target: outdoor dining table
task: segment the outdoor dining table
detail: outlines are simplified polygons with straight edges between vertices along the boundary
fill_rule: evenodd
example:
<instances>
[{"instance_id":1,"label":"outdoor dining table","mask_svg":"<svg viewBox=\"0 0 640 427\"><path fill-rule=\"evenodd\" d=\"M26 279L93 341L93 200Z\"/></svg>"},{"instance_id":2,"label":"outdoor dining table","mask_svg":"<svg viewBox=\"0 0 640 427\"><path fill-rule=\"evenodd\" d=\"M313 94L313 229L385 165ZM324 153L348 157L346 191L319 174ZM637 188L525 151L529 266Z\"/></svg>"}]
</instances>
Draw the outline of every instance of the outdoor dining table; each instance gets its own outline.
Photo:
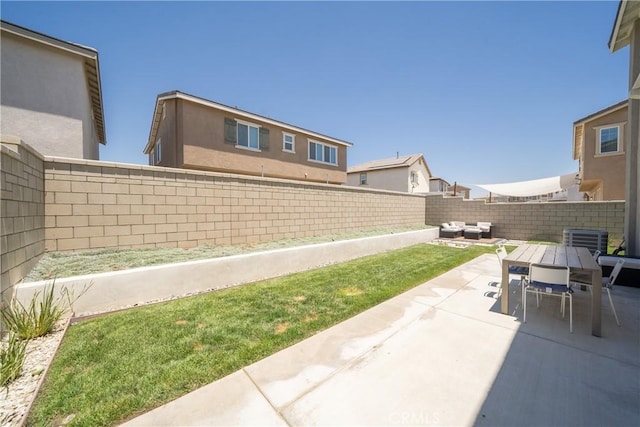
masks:
<instances>
[{"instance_id":1,"label":"outdoor dining table","mask_svg":"<svg viewBox=\"0 0 640 427\"><path fill-rule=\"evenodd\" d=\"M532 263L536 263L559 266L569 266L571 272L585 272L591 274L592 288L592 303L591 307L592 335L601 337L601 315L602 273L600 266L593 258L587 247L578 247L556 246L527 244L520 246L504 258L502 264L502 273L501 312L509 315L509 266L522 266L527 267Z\"/></svg>"}]
</instances>

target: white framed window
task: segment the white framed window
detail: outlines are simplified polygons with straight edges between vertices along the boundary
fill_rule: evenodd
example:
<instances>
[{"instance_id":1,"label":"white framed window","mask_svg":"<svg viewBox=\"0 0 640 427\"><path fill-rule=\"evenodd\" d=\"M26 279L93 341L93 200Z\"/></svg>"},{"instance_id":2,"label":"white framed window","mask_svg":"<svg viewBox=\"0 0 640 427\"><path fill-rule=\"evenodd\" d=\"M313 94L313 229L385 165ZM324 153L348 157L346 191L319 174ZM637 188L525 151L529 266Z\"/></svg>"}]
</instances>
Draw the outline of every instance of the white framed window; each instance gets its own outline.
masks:
<instances>
[{"instance_id":1,"label":"white framed window","mask_svg":"<svg viewBox=\"0 0 640 427\"><path fill-rule=\"evenodd\" d=\"M361 173L360 176L360 185L367 185L367 173Z\"/></svg>"},{"instance_id":2,"label":"white framed window","mask_svg":"<svg viewBox=\"0 0 640 427\"><path fill-rule=\"evenodd\" d=\"M311 140L309 140L309 144L308 160L311 161L324 163L334 165L338 165L337 156L337 147L330 145Z\"/></svg>"},{"instance_id":3,"label":"white framed window","mask_svg":"<svg viewBox=\"0 0 640 427\"><path fill-rule=\"evenodd\" d=\"M158 138L156 142L154 153L155 155L155 163L156 165L160 163L162 159L162 143L161 138Z\"/></svg>"},{"instance_id":4,"label":"white framed window","mask_svg":"<svg viewBox=\"0 0 640 427\"><path fill-rule=\"evenodd\" d=\"M595 128L596 132L596 155L604 155L617 154L623 152L623 124L617 124L613 125L609 125Z\"/></svg>"},{"instance_id":5,"label":"white framed window","mask_svg":"<svg viewBox=\"0 0 640 427\"><path fill-rule=\"evenodd\" d=\"M236 120L237 124L237 137L236 144L237 146L259 151L260 149L260 126L255 124L250 123Z\"/></svg>"},{"instance_id":6,"label":"white framed window","mask_svg":"<svg viewBox=\"0 0 640 427\"><path fill-rule=\"evenodd\" d=\"M410 181L413 187L417 186L419 183L418 173L415 171L411 171L410 176Z\"/></svg>"},{"instance_id":7,"label":"white framed window","mask_svg":"<svg viewBox=\"0 0 640 427\"><path fill-rule=\"evenodd\" d=\"M283 132L283 151L288 152L295 153L295 135L293 134Z\"/></svg>"}]
</instances>

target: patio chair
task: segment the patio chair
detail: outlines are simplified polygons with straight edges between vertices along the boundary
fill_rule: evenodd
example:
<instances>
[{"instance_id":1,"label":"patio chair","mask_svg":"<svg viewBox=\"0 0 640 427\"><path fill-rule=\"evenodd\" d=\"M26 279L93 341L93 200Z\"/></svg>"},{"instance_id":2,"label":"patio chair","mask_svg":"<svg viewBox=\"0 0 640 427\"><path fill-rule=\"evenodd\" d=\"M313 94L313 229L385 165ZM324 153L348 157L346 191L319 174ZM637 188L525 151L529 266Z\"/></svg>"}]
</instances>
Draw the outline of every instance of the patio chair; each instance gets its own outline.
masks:
<instances>
[{"instance_id":1,"label":"patio chair","mask_svg":"<svg viewBox=\"0 0 640 427\"><path fill-rule=\"evenodd\" d=\"M591 281L591 275L590 273L580 272L572 273L574 272L570 273L570 281L573 282L578 282L581 284L589 284ZM601 250L596 250L593 254L593 259L597 262L598 259L601 254Z\"/></svg>"},{"instance_id":2,"label":"patio chair","mask_svg":"<svg viewBox=\"0 0 640 427\"><path fill-rule=\"evenodd\" d=\"M517 275L520 276L520 285L525 279L525 278L529 273L529 268L521 266L509 266L509 274ZM506 249L503 245L499 245L495 252L498 258L500 268L502 268L502 263L503 259L508 255Z\"/></svg>"},{"instance_id":3,"label":"patio chair","mask_svg":"<svg viewBox=\"0 0 640 427\"><path fill-rule=\"evenodd\" d=\"M529 274L529 268L521 266L509 266L509 274L519 275L522 279ZM503 259L507 256L507 252L505 247L501 245L495 251L498 258L500 267L502 267L502 263Z\"/></svg>"},{"instance_id":4,"label":"patio chair","mask_svg":"<svg viewBox=\"0 0 640 427\"><path fill-rule=\"evenodd\" d=\"M526 323L527 298L527 294L532 292L536 294L537 307L539 308L540 297L542 293L549 295L561 297L561 312L564 319L565 315L565 300L568 296L570 309L570 331L572 334L572 295L573 291L571 288L569 278L569 267L540 264L531 264L529 270L529 277L524 280L522 286L523 323Z\"/></svg>"},{"instance_id":5,"label":"patio chair","mask_svg":"<svg viewBox=\"0 0 640 427\"><path fill-rule=\"evenodd\" d=\"M624 259L619 259L615 265L610 275L602 278L602 289L606 290L609 300L617 325L619 326L621 325L618 318L612 299L610 290L611 291L618 276L623 267L624 263ZM584 285L590 288L591 293L593 290L590 276L585 280L575 280L571 279L572 282L580 285Z\"/></svg>"}]
</instances>

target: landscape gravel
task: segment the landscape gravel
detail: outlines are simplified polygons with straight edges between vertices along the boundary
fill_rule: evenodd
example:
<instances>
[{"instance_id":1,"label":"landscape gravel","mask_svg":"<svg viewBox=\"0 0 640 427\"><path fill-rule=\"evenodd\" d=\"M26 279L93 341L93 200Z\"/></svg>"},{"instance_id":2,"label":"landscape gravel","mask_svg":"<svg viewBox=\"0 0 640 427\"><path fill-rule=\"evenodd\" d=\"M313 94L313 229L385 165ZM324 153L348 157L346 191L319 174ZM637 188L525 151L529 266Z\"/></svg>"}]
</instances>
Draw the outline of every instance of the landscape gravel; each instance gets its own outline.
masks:
<instances>
[{"instance_id":1,"label":"landscape gravel","mask_svg":"<svg viewBox=\"0 0 640 427\"><path fill-rule=\"evenodd\" d=\"M0 427L16 427L21 425L36 394L40 384L64 334L66 322L61 322L55 326L53 331L47 335L29 341L25 351L25 357L20 376L5 387L0 388Z\"/></svg>"}]
</instances>

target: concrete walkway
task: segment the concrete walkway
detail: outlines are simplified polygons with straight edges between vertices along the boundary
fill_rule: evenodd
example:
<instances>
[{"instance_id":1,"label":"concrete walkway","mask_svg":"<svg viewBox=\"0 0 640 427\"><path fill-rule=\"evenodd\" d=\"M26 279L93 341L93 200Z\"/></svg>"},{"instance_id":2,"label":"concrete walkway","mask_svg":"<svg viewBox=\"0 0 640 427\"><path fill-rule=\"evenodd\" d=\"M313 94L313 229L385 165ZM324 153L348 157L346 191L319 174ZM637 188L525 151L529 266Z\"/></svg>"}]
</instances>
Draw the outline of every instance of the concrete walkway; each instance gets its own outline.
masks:
<instances>
[{"instance_id":1,"label":"concrete walkway","mask_svg":"<svg viewBox=\"0 0 640 427\"><path fill-rule=\"evenodd\" d=\"M603 338L590 336L590 297L588 292L577 291L574 298L574 334L569 333L568 319L561 319L558 298L543 298L539 311L531 298L526 325L521 322L520 289L515 279L510 287L513 316L501 315L498 295L500 271L495 255L484 255L344 322L185 396L127 422L126 426L201 425L406 425L497 426L529 425L640 426L640 289L620 287L614 288L614 300L622 326L616 326L605 295L603 299Z\"/></svg>"}]
</instances>

